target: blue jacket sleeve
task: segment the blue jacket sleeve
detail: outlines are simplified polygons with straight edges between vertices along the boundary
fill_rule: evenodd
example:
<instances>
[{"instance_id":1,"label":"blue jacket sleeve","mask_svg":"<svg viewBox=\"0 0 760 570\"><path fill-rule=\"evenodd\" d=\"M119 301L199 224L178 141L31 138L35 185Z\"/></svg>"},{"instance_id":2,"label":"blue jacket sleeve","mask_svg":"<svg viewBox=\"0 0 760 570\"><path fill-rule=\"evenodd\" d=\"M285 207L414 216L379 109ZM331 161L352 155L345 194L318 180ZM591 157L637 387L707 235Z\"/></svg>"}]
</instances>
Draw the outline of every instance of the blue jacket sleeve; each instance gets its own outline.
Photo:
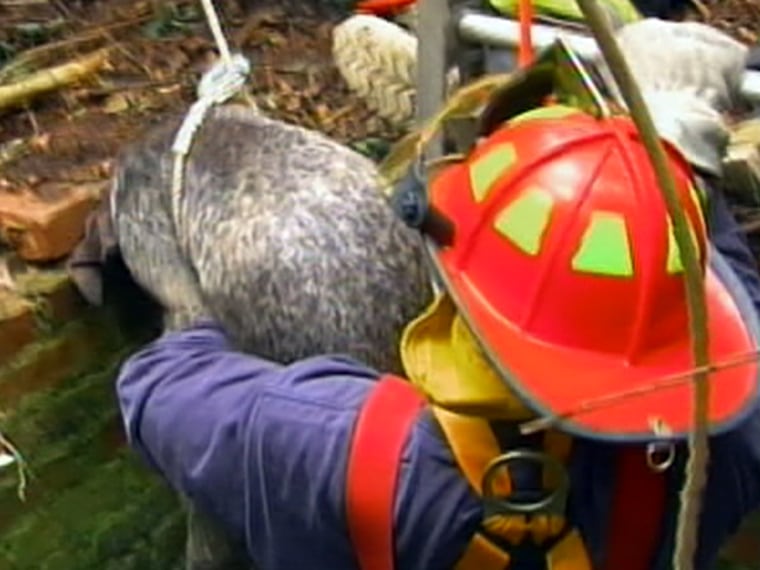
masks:
<instances>
[{"instance_id":1,"label":"blue jacket sleeve","mask_svg":"<svg viewBox=\"0 0 760 570\"><path fill-rule=\"evenodd\" d=\"M117 380L118 397L130 445L176 489L191 498L198 507L220 520L227 529L241 533L235 538L251 545L251 537L243 535L258 525L267 527L278 512L294 502L291 493L296 492L304 499L298 521L323 517L329 526L330 513L342 522L340 478L335 476L336 465L344 461L355 415L377 373L352 361L338 357L316 357L285 366L232 351L220 329L206 324L185 331L165 335L126 361Z\"/></svg>"},{"instance_id":2,"label":"blue jacket sleeve","mask_svg":"<svg viewBox=\"0 0 760 570\"><path fill-rule=\"evenodd\" d=\"M350 359L333 356L315 357L284 366L233 351L219 328L205 323L182 332L165 335L126 361L117 381L118 397L130 443L176 490L191 498L196 506L219 521L232 537L244 544L259 567L275 569L310 568L352 569L357 567L348 532L345 509L346 469L355 420L378 374ZM424 415L412 430L402 458L395 507L395 524L399 570L451 567L480 519L479 503L472 497L432 419Z\"/></svg>"}]
</instances>

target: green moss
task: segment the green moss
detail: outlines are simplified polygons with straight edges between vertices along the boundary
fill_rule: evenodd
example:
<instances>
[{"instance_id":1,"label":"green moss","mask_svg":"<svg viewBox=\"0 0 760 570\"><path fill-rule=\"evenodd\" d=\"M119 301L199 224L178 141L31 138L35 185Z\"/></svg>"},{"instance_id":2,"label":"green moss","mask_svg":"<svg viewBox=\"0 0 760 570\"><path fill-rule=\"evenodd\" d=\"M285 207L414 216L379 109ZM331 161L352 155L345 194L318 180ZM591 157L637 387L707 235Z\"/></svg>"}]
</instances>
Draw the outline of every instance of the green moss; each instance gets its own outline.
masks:
<instances>
[{"instance_id":1,"label":"green moss","mask_svg":"<svg viewBox=\"0 0 760 570\"><path fill-rule=\"evenodd\" d=\"M31 392L52 387L71 377L84 373L98 365L105 355L128 343L106 319L91 315L65 325L55 337L39 341L25 348L0 369L0 397L7 401L14 402L20 397Z\"/></svg>"},{"instance_id":2,"label":"green moss","mask_svg":"<svg viewBox=\"0 0 760 570\"><path fill-rule=\"evenodd\" d=\"M125 449L116 448L120 422L114 387L117 371L124 358L155 332L144 323L126 330L115 317L111 308L85 310L77 320L47 328L52 334L27 347L0 367L0 401L15 407L0 414L0 429L16 444L33 472L26 503L17 500L15 471L0 470L0 570L82 570L116 568L122 570L155 568L153 560L166 560L168 568L178 559L184 534L175 494L155 475L151 473ZM61 274L40 274L21 284L28 300L42 300L66 284Z\"/></svg>"},{"instance_id":3,"label":"green moss","mask_svg":"<svg viewBox=\"0 0 760 570\"><path fill-rule=\"evenodd\" d=\"M106 561L105 565L100 567L103 570L144 570L152 568L151 563L152 558L149 545L143 541L141 541L134 545L134 550L128 555Z\"/></svg>"},{"instance_id":4,"label":"green moss","mask_svg":"<svg viewBox=\"0 0 760 570\"><path fill-rule=\"evenodd\" d=\"M49 295L64 286L69 282L69 278L66 272L62 271L43 271L22 273L15 278L15 283L17 287L26 296L38 296Z\"/></svg>"},{"instance_id":5,"label":"green moss","mask_svg":"<svg viewBox=\"0 0 760 570\"><path fill-rule=\"evenodd\" d=\"M33 469L35 477L30 481L25 501L20 501L17 496L17 481L9 475L0 485L0 511L2 515L0 522L0 533L44 503L53 499L56 495L80 482L83 475L96 469L101 464L113 458L117 450L110 448L97 438L78 449L65 448L59 449L59 456L45 464L43 468L37 466Z\"/></svg>"},{"instance_id":6,"label":"green moss","mask_svg":"<svg viewBox=\"0 0 760 570\"><path fill-rule=\"evenodd\" d=\"M100 517L93 529L88 546L97 561L103 561L131 553L137 537L143 538L163 550L174 550L170 543L172 525L167 531L167 521L171 522L180 514L178 501L172 492L164 484L152 482L147 492L116 511L106 512ZM159 533L158 538L150 539L154 533Z\"/></svg>"},{"instance_id":7,"label":"green moss","mask_svg":"<svg viewBox=\"0 0 760 570\"><path fill-rule=\"evenodd\" d=\"M0 471L0 510L3 514L0 524L0 531L34 505L72 484L100 463L109 460L115 452L114 446L120 425L119 413L114 393L114 381L118 366L133 347L127 347L112 356L95 372L72 380L55 389L31 395L23 400L21 406L0 424L0 428L22 451L32 474L27 494L27 502L21 502L17 499L15 470Z\"/></svg>"},{"instance_id":8,"label":"green moss","mask_svg":"<svg viewBox=\"0 0 760 570\"><path fill-rule=\"evenodd\" d=\"M168 514L156 528L149 538L150 548L153 554L153 563L152 568L171 568L182 556L184 552L185 538L185 524L186 516L184 511L179 508Z\"/></svg>"},{"instance_id":9,"label":"green moss","mask_svg":"<svg viewBox=\"0 0 760 570\"><path fill-rule=\"evenodd\" d=\"M120 555L127 556L134 545L142 540L148 542L152 530L160 527L167 515L177 512L178 503L173 494L158 477L148 471L126 450L116 459L91 471L79 485L64 492L40 509L36 509L6 533L3 541L9 557L19 570L28 570L54 566L53 562L60 559L63 553L68 554L67 570L85 570L104 567L107 560ZM166 550L166 545L154 545L158 550Z\"/></svg>"},{"instance_id":10,"label":"green moss","mask_svg":"<svg viewBox=\"0 0 760 570\"><path fill-rule=\"evenodd\" d=\"M105 423L114 419L118 412L114 391L114 380L119 366L131 348L120 351L113 355L95 372L74 378L57 388L27 396L13 413L7 415L0 424L0 428L20 448L24 448L27 460L31 463L35 463L35 457L43 456L52 448L59 447L63 441L89 439L93 432L88 431L88 427L96 427L98 432Z\"/></svg>"},{"instance_id":11,"label":"green moss","mask_svg":"<svg viewBox=\"0 0 760 570\"><path fill-rule=\"evenodd\" d=\"M58 293L67 287L71 287L68 275L63 271L42 271L26 273L18 276L15 283L22 294L32 305L36 323L41 332L50 334L62 323L56 322L53 309L50 304L49 297Z\"/></svg>"},{"instance_id":12,"label":"green moss","mask_svg":"<svg viewBox=\"0 0 760 570\"><path fill-rule=\"evenodd\" d=\"M94 418L101 416L104 410L116 410L113 382L122 354L115 358L111 357L104 368L99 369L92 373L70 379L59 387L31 394L23 399L13 413L0 423L0 428L15 441L18 446L39 448L50 442L58 442L63 438L76 435L79 428L87 424Z\"/></svg>"},{"instance_id":13,"label":"green moss","mask_svg":"<svg viewBox=\"0 0 760 570\"><path fill-rule=\"evenodd\" d=\"M147 536L136 540L130 538L128 551L119 556L111 556L105 559L92 569L103 570L139 570L154 569L180 570L184 568L183 562L185 531L185 516L183 511L176 508L163 516L159 522L151 528ZM127 543L127 537L124 533L123 540ZM135 523L139 524L139 518ZM81 567L75 570L83 570Z\"/></svg>"}]
</instances>

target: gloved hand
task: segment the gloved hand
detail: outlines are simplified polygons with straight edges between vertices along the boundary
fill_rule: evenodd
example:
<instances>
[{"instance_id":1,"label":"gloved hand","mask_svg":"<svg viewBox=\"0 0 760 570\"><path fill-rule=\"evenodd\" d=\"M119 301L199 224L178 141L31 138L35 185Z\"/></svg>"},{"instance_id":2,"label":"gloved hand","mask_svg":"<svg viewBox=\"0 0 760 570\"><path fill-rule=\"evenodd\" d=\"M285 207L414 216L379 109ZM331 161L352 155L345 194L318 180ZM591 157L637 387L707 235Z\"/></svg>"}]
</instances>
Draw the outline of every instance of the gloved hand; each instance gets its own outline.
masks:
<instances>
[{"instance_id":1,"label":"gloved hand","mask_svg":"<svg viewBox=\"0 0 760 570\"><path fill-rule=\"evenodd\" d=\"M703 24L691 22L679 23L653 19L646 19L623 27L617 33L617 39L641 90L661 136L679 148L694 167L715 175L721 174L721 160L728 142L729 134L722 113L731 108L737 101L748 54L747 48L718 30ZM613 83L608 70L602 65L601 72Z\"/></svg>"}]
</instances>

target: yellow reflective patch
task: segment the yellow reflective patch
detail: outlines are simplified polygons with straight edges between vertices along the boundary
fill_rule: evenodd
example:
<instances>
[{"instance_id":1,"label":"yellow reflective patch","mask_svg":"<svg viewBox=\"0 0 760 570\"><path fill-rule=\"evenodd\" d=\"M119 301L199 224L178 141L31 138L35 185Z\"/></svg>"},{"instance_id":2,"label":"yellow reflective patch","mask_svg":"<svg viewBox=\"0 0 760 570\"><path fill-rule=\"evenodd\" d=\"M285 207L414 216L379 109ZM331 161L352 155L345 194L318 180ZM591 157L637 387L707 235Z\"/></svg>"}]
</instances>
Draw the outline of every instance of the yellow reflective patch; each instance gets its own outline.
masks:
<instances>
[{"instance_id":1,"label":"yellow reflective patch","mask_svg":"<svg viewBox=\"0 0 760 570\"><path fill-rule=\"evenodd\" d=\"M676 274L684 271L684 267L680 250L674 234L673 225L671 219L668 217L668 246L667 269L668 274ZM700 253L696 237L694 230L687 218L687 224L691 238L698 256Z\"/></svg>"},{"instance_id":2,"label":"yellow reflective patch","mask_svg":"<svg viewBox=\"0 0 760 570\"><path fill-rule=\"evenodd\" d=\"M539 187L531 187L523 192L519 197L503 209L495 219L494 226L497 232L511 241L524 252L530 255L536 255L540 250L544 234L548 225L554 201L553 196L547 191Z\"/></svg>"},{"instance_id":3,"label":"yellow reflective patch","mask_svg":"<svg viewBox=\"0 0 760 570\"><path fill-rule=\"evenodd\" d=\"M617 213L600 211L592 213L590 222L582 238L580 246L572 261L572 268L578 271L603 275L629 277L633 275L633 265L625 218Z\"/></svg>"},{"instance_id":4,"label":"yellow reflective patch","mask_svg":"<svg viewBox=\"0 0 760 570\"><path fill-rule=\"evenodd\" d=\"M470 183L474 198L478 203L484 200L494 183L513 166L517 158L516 150L511 143L505 143L495 147L474 161L469 168Z\"/></svg>"},{"instance_id":5,"label":"yellow reflective patch","mask_svg":"<svg viewBox=\"0 0 760 570\"><path fill-rule=\"evenodd\" d=\"M700 217L700 228L706 233L706 225L705 208L707 204L707 197L703 190L697 185L690 183L689 189L691 198L696 207Z\"/></svg>"},{"instance_id":6,"label":"yellow reflective patch","mask_svg":"<svg viewBox=\"0 0 760 570\"><path fill-rule=\"evenodd\" d=\"M550 106L541 107L525 112L510 119L507 124L511 126L535 120L543 120L564 118L572 115L583 114L580 110L574 107L563 105L548 105Z\"/></svg>"}]
</instances>

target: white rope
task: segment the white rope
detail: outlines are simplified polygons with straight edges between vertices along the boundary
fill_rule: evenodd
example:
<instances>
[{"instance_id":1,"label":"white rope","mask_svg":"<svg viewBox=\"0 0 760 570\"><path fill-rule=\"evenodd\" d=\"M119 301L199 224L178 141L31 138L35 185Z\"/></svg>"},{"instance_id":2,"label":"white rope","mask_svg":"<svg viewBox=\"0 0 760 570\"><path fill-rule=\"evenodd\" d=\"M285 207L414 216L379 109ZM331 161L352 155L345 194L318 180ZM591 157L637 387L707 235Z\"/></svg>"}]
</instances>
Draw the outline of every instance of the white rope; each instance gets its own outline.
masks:
<instances>
[{"instance_id":1,"label":"white rope","mask_svg":"<svg viewBox=\"0 0 760 570\"><path fill-rule=\"evenodd\" d=\"M15 464L16 465L18 481L17 488L17 495L20 500L24 501L26 497L27 477L27 467L24 458L14 445L0 431L0 470Z\"/></svg>"},{"instance_id":2,"label":"white rope","mask_svg":"<svg viewBox=\"0 0 760 570\"><path fill-rule=\"evenodd\" d=\"M178 242L186 234L182 232L180 210L184 181L185 159L190 150L195 134L202 124L209 110L214 106L225 102L243 90L250 72L250 61L241 54L231 54L214 7L211 0L201 0L206 16L221 57L202 77L197 90L197 100L189 109L176 135L172 148L174 156L171 185L172 210Z\"/></svg>"},{"instance_id":3,"label":"white rope","mask_svg":"<svg viewBox=\"0 0 760 570\"><path fill-rule=\"evenodd\" d=\"M221 25L213 5L212 0L201 0L202 5L210 28L221 57L222 61L230 62L231 58L230 50L222 29Z\"/></svg>"}]
</instances>

